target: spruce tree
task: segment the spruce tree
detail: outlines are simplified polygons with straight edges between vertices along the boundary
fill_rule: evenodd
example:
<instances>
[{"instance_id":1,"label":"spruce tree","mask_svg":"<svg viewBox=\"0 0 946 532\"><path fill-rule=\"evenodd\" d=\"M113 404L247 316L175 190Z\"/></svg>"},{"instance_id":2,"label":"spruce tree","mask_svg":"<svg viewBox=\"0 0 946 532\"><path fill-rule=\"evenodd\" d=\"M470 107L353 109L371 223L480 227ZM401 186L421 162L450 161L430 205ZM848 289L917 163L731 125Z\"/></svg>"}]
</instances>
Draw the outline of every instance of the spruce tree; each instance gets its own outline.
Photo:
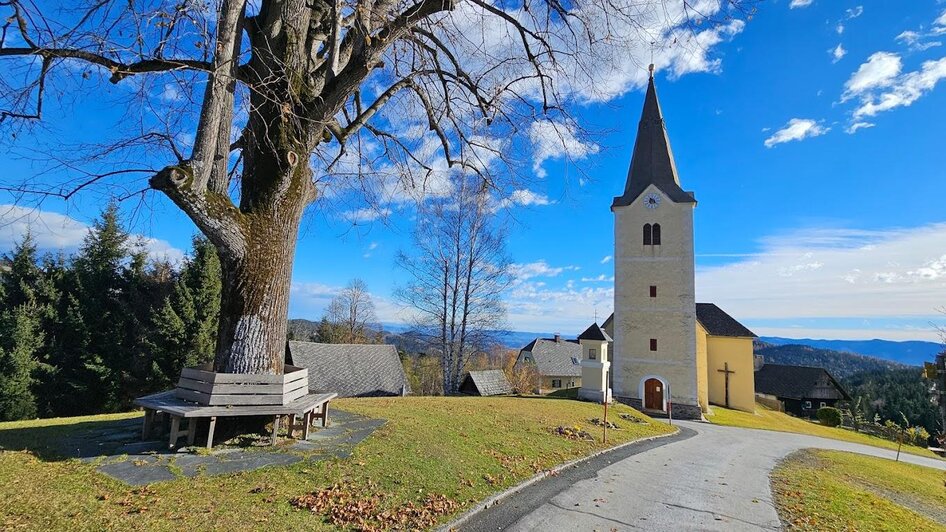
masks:
<instances>
[{"instance_id":1,"label":"spruce tree","mask_svg":"<svg viewBox=\"0 0 946 532\"><path fill-rule=\"evenodd\" d=\"M187 260L178 276L171 294L152 312L150 337L152 369L151 386L156 389L173 385L183 368L213 361L220 304L220 266L216 251L206 239L195 237L193 241L193 251L191 257Z\"/></svg>"},{"instance_id":2,"label":"spruce tree","mask_svg":"<svg viewBox=\"0 0 946 532\"><path fill-rule=\"evenodd\" d=\"M0 421L7 421L34 418L37 414L37 407L34 392L35 378L34 373L39 365L36 355L43 343L43 336L39 322L39 313L35 304L23 304L11 310L5 310L0 317Z\"/></svg>"},{"instance_id":3,"label":"spruce tree","mask_svg":"<svg viewBox=\"0 0 946 532\"><path fill-rule=\"evenodd\" d=\"M124 406L124 381L129 372L133 356L126 341L126 310L123 300L127 286L124 265L129 258L128 234L120 225L117 205L109 204L84 240L73 266L74 289L69 306L67 319L78 329L74 331L76 360L67 378L82 408L89 412L115 411Z\"/></svg>"}]
</instances>

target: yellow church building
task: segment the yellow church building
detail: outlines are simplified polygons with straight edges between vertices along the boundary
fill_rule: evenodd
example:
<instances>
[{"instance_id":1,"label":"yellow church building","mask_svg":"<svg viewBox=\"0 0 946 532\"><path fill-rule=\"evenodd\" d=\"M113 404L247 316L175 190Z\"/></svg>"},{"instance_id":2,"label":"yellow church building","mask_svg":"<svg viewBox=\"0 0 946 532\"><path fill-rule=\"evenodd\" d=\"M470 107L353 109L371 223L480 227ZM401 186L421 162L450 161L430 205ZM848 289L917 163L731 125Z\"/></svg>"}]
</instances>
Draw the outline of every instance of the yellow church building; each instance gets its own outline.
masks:
<instances>
[{"instance_id":1,"label":"yellow church building","mask_svg":"<svg viewBox=\"0 0 946 532\"><path fill-rule=\"evenodd\" d=\"M753 333L713 303L695 303L695 275L693 214L696 204L695 193L681 189L652 74L648 86L624 193L613 200L615 247L614 253L615 281L614 312L600 330L596 324L582 335L582 397L590 399L609 397L651 413L672 413L673 417L699 419L712 403L751 412L754 408Z\"/></svg>"}]
</instances>

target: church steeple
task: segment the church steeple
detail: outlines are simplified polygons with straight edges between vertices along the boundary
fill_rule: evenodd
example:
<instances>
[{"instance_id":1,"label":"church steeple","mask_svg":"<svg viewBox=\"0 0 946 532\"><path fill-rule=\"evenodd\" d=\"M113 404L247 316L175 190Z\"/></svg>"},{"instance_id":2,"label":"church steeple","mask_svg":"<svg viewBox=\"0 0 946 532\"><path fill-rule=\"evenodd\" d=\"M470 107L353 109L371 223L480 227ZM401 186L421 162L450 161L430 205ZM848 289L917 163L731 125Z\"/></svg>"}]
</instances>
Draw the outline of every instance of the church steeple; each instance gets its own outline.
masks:
<instances>
[{"instance_id":1,"label":"church steeple","mask_svg":"<svg viewBox=\"0 0 946 532\"><path fill-rule=\"evenodd\" d=\"M676 203L695 203L696 201L691 192L686 192L681 188L655 87L653 71L651 64L649 80L631 162L623 195L615 198L611 208L630 205L650 184L654 185Z\"/></svg>"}]
</instances>

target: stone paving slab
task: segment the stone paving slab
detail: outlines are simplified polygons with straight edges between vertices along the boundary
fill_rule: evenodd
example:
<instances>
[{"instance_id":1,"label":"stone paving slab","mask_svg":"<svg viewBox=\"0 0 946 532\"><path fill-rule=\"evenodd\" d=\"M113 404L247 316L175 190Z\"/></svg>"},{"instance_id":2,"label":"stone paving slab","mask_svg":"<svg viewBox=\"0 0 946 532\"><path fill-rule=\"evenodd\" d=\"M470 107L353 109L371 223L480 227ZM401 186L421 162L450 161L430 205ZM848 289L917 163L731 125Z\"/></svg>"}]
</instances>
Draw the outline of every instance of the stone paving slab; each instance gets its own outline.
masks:
<instances>
[{"instance_id":1,"label":"stone paving slab","mask_svg":"<svg viewBox=\"0 0 946 532\"><path fill-rule=\"evenodd\" d=\"M194 452L189 448L168 451L166 439L140 442L141 418L96 424L85 430L79 430L53 445L63 456L76 458L95 465L99 472L131 485L141 485L187 477L222 475L274 466L285 466L305 460L313 462L334 458L349 458L354 447L387 422L383 419L374 419L336 409L330 411L328 428L311 428L308 441L282 438L276 447L231 447L219 446L208 453ZM296 430L295 434L301 437L301 430Z\"/></svg>"}]
</instances>

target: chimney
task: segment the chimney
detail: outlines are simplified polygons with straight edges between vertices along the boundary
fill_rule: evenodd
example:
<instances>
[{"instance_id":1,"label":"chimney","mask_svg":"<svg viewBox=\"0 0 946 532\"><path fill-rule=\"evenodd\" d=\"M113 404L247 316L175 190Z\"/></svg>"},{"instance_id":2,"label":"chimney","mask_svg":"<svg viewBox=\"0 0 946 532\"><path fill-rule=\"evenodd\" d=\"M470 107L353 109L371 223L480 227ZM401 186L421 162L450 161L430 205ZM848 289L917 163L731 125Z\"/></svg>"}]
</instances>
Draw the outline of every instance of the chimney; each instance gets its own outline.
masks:
<instances>
[{"instance_id":1,"label":"chimney","mask_svg":"<svg viewBox=\"0 0 946 532\"><path fill-rule=\"evenodd\" d=\"M560 333L554 333L554 340L556 343L560 343L561 341L561 337Z\"/></svg>"},{"instance_id":2,"label":"chimney","mask_svg":"<svg viewBox=\"0 0 946 532\"><path fill-rule=\"evenodd\" d=\"M758 371L760 369L764 366L764 356L762 355L758 354L754 355L754 371Z\"/></svg>"}]
</instances>

